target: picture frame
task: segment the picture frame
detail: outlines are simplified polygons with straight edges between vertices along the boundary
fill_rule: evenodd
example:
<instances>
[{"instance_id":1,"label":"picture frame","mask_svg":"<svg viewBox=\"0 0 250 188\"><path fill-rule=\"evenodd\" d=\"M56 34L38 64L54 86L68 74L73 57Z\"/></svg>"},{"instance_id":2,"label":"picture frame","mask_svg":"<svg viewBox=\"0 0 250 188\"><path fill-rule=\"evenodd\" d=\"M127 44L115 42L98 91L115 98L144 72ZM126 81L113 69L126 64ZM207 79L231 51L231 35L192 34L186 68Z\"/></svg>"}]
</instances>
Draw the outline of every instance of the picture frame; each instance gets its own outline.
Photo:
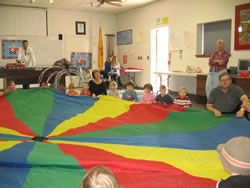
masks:
<instances>
[{"instance_id":1,"label":"picture frame","mask_svg":"<svg viewBox=\"0 0 250 188\"><path fill-rule=\"evenodd\" d=\"M250 48L250 34L248 31L250 24L248 20L249 20L250 10L250 3L246 3L248 4L239 5L235 7L235 34L234 49L237 50L249 50Z\"/></svg>"},{"instance_id":2,"label":"picture frame","mask_svg":"<svg viewBox=\"0 0 250 188\"><path fill-rule=\"evenodd\" d=\"M86 35L86 22L78 21L75 22L76 30L76 35Z\"/></svg>"},{"instance_id":3,"label":"picture frame","mask_svg":"<svg viewBox=\"0 0 250 188\"><path fill-rule=\"evenodd\" d=\"M17 59L18 52L19 48L22 48L22 40L2 40L2 59Z\"/></svg>"},{"instance_id":4,"label":"picture frame","mask_svg":"<svg viewBox=\"0 0 250 188\"><path fill-rule=\"evenodd\" d=\"M72 52L71 57L72 67L75 68L91 69L92 67L92 53L86 52L88 53L84 52Z\"/></svg>"},{"instance_id":5,"label":"picture frame","mask_svg":"<svg viewBox=\"0 0 250 188\"><path fill-rule=\"evenodd\" d=\"M132 40L133 36L133 30L131 29L128 30L120 31L117 32L117 45L128 45L133 43L133 38Z\"/></svg>"}]
</instances>

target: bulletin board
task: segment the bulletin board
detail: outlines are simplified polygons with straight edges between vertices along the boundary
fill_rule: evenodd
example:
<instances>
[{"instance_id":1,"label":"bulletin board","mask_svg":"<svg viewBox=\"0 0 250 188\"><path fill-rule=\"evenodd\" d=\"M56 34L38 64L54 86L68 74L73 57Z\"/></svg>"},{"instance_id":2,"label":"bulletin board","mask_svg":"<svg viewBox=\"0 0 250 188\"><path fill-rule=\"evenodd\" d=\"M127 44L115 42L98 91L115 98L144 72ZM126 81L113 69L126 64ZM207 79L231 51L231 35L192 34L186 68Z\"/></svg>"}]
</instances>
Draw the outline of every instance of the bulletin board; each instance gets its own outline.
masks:
<instances>
[{"instance_id":1,"label":"bulletin board","mask_svg":"<svg viewBox=\"0 0 250 188\"><path fill-rule=\"evenodd\" d=\"M117 45L123 45L132 44L132 30L124 30L126 31L121 31L117 32Z\"/></svg>"}]
</instances>

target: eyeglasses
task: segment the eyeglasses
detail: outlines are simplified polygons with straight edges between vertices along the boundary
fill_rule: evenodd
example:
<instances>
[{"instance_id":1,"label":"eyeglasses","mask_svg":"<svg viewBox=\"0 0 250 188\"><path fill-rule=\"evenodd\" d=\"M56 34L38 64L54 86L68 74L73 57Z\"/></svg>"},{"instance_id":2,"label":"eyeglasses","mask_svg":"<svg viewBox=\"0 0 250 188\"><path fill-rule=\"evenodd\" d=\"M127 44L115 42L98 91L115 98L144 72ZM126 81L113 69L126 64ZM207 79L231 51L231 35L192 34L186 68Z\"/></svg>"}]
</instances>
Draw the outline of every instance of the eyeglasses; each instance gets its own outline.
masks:
<instances>
[{"instance_id":1,"label":"eyeglasses","mask_svg":"<svg viewBox=\"0 0 250 188\"><path fill-rule=\"evenodd\" d=\"M230 79L221 79L220 82L225 82L230 81Z\"/></svg>"}]
</instances>

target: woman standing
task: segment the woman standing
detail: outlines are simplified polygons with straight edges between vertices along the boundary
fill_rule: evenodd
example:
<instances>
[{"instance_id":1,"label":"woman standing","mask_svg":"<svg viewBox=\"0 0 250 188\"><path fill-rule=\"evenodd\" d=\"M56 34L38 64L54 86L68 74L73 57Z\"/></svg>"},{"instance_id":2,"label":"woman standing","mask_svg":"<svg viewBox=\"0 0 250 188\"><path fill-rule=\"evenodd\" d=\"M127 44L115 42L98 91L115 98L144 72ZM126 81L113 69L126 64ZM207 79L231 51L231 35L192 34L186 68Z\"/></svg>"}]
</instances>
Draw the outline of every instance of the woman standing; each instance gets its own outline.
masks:
<instances>
[{"instance_id":1,"label":"woman standing","mask_svg":"<svg viewBox=\"0 0 250 188\"><path fill-rule=\"evenodd\" d=\"M91 93L92 98L100 98L101 95L107 95L107 91L106 86L102 80L101 81L100 71L98 70L93 70L92 74L93 80L92 79L89 83L89 87L90 87L89 89Z\"/></svg>"},{"instance_id":2,"label":"woman standing","mask_svg":"<svg viewBox=\"0 0 250 188\"><path fill-rule=\"evenodd\" d=\"M111 57L108 57L105 63L104 74L104 78L108 78L108 75L111 70L111 65L112 57L114 56L109 56Z\"/></svg>"},{"instance_id":3,"label":"woman standing","mask_svg":"<svg viewBox=\"0 0 250 188\"><path fill-rule=\"evenodd\" d=\"M227 72L227 66L229 59L229 55L224 49L224 41L220 39L220 40L217 41L216 44L218 51L214 52L211 56L209 60L209 72L207 77L206 88L206 95L208 99L210 94L211 90L219 86L219 75L224 72Z\"/></svg>"}]
</instances>

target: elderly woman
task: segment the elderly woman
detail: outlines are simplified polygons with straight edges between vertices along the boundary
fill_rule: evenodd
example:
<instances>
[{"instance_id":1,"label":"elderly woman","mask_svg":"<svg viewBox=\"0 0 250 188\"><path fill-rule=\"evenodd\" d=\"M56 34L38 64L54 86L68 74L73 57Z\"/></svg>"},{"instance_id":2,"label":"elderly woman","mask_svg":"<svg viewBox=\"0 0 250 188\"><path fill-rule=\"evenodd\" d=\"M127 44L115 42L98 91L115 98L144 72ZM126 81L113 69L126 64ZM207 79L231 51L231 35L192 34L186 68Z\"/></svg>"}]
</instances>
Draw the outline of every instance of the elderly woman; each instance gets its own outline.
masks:
<instances>
[{"instance_id":1,"label":"elderly woman","mask_svg":"<svg viewBox=\"0 0 250 188\"><path fill-rule=\"evenodd\" d=\"M100 98L101 95L107 95L107 91L106 86L104 82L102 82L100 74L100 71L98 70L93 70L92 73L93 81L92 79L89 83L89 87L90 87L89 89L91 93L92 98Z\"/></svg>"},{"instance_id":2,"label":"elderly woman","mask_svg":"<svg viewBox=\"0 0 250 188\"><path fill-rule=\"evenodd\" d=\"M209 72L207 77L206 88L206 95L208 99L210 94L211 90L219 86L219 75L224 72L227 72L227 66L229 59L229 55L224 49L224 41L220 39L221 40L218 40L216 44L218 51L214 52L211 56L209 60Z\"/></svg>"}]
</instances>

